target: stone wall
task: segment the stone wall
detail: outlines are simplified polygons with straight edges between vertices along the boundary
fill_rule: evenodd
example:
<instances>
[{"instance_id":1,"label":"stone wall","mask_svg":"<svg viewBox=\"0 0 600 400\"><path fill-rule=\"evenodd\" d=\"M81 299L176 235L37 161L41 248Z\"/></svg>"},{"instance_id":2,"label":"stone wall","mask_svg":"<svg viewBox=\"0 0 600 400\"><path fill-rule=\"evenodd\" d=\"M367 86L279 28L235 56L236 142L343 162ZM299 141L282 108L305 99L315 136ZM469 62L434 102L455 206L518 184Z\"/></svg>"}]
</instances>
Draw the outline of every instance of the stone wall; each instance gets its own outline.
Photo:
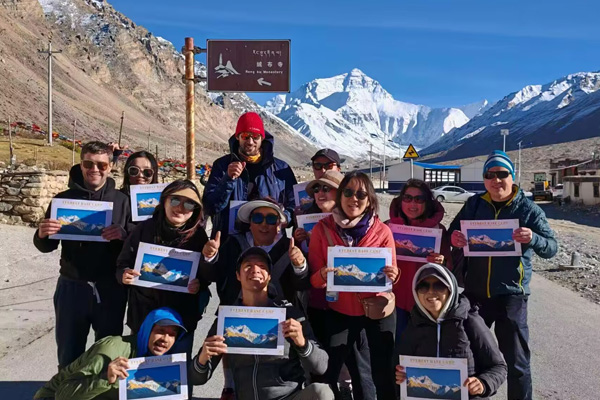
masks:
<instances>
[{"instance_id":1,"label":"stone wall","mask_svg":"<svg viewBox=\"0 0 600 400\"><path fill-rule=\"evenodd\" d=\"M27 171L25 172L8 172L0 174L0 223L8 224L31 225L36 225L44 216L45 211L54 195L67 189L68 177L68 173L64 171Z\"/></svg>"}]
</instances>

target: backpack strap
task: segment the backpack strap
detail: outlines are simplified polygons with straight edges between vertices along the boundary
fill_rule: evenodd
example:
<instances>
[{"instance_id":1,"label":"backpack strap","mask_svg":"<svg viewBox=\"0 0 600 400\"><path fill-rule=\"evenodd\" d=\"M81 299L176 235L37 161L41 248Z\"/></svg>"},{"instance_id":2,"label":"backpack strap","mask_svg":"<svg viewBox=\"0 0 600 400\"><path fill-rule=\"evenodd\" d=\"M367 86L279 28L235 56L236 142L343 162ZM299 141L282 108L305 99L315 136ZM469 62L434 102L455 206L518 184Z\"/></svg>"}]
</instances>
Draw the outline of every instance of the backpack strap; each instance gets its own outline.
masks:
<instances>
[{"instance_id":1,"label":"backpack strap","mask_svg":"<svg viewBox=\"0 0 600 400\"><path fill-rule=\"evenodd\" d=\"M328 247L332 247L335 246L335 245L332 238L330 231L325 227L324 228L324 232L328 243Z\"/></svg>"}]
</instances>

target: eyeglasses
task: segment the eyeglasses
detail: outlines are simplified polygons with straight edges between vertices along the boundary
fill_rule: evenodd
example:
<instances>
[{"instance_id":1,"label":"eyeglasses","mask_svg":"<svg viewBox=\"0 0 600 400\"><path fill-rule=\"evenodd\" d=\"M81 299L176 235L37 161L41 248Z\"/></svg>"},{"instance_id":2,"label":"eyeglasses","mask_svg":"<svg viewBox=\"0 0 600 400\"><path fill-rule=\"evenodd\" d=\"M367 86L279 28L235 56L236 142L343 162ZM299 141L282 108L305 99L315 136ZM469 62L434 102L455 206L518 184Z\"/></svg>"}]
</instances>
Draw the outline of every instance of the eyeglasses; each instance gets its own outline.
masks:
<instances>
[{"instance_id":1,"label":"eyeglasses","mask_svg":"<svg viewBox=\"0 0 600 400\"><path fill-rule=\"evenodd\" d=\"M313 162L312 165L314 170L320 170L324 169L329 170L333 169L337 164L334 162L320 163L322 162Z\"/></svg>"},{"instance_id":2,"label":"eyeglasses","mask_svg":"<svg viewBox=\"0 0 600 400\"><path fill-rule=\"evenodd\" d=\"M130 166L128 169L128 173L130 177L137 177L141 172L145 178L151 178L155 172L151 169L140 169L139 167L135 166Z\"/></svg>"},{"instance_id":3,"label":"eyeglasses","mask_svg":"<svg viewBox=\"0 0 600 400\"><path fill-rule=\"evenodd\" d=\"M247 140L251 138L255 141L260 140L258 139L263 137L262 136L260 133L258 133L243 132L239 134L239 138L240 138L243 140Z\"/></svg>"},{"instance_id":4,"label":"eyeglasses","mask_svg":"<svg viewBox=\"0 0 600 400\"><path fill-rule=\"evenodd\" d=\"M414 201L417 204L421 204L425 203L426 199L426 197L422 195L418 195L414 196L408 194L404 194L402 198L402 202L410 203Z\"/></svg>"},{"instance_id":5,"label":"eyeglasses","mask_svg":"<svg viewBox=\"0 0 600 400\"><path fill-rule=\"evenodd\" d=\"M346 198L350 198L354 196L359 200L363 200L367 198L369 194L365 191L359 190L355 191L351 189L347 188L345 189L344 189L342 193Z\"/></svg>"},{"instance_id":6,"label":"eyeglasses","mask_svg":"<svg viewBox=\"0 0 600 400\"><path fill-rule=\"evenodd\" d=\"M490 180L493 179L497 178L503 180L501 179L505 179L511 174L507 171L488 171L484 173L484 179Z\"/></svg>"},{"instance_id":7,"label":"eyeglasses","mask_svg":"<svg viewBox=\"0 0 600 400\"><path fill-rule=\"evenodd\" d=\"M423 294L427 293L430 289L434 292L439 293L443 292L448 289L442 282L438 280L438 281L431 283L431 284L425 281L421 281L421 282L417 284L416 289L417 292Z\"/></svg>"},{"instance_id":8,"label":"eyeglasses","mask_svg":"<svg viewBox=\"0 0 600 400\"><path fill-rule=\"evenodd\" d=\"M253 213L251 216L251 223L258 224L262 224L264 220L269 225L277 225L279 220L279 216L275 214L269 214L265 215L260 213Z\"/></svg>"},{"instance_id":9,"label":"eyeglasses","mask_svg":"<svg viewBox=\"0 0 600 400\"><path fill-rule=\"evenodd\" d=\"M109 167L109 163L107 162L100 162L102 161L97 162L90 160L82 160L81 162L81 166L82 166L86 169L91 169L95 166L97 166L98 170L102 171L106 171Z\"/></svg>"},{"instance_id":10,"label":"eyeglasses","mask_svg":"<svg viewBox=\"0 0 600 400\"><path fill-rule=\"evenodd\" d=\"M182 204L183 204L184 209L188 211L192 211L198 206L194 201L187 199L185 199L185 200L178 196L171 196L169 202L170 200L170 205L173 207L177 207Z\"/></svg>"},{"instance_id":11,"label":"eyeglasses","mask_svg":"<svg viewBox=\"0 0 600 400\"><path fill-rule=\"evenodd\" d=\"M317 185L313 186L313 192L315 193L319 193L321 190L323 193L327 193L333 190L334 189L329 186L325 185L315 184Z\"/></svg>"}]
</instances>

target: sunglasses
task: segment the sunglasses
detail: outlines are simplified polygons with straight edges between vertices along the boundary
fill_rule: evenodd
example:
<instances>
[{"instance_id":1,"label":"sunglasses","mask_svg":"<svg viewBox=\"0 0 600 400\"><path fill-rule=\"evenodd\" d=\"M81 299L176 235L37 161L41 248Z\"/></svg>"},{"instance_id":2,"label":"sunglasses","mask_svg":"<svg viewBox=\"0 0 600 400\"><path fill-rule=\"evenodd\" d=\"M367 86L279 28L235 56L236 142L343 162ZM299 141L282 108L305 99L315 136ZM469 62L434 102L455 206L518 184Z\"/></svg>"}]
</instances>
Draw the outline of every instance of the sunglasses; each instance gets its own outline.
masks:
<instances>
[{"instance_id":1,"label":"sunglasses","mask_svg":"<svg viewBox=\"0 0 600 400\"><path fill-rule=\"evenodd\" d=\"M251 138L255 141L259 140L259 138L262 138L262 135L259 133L242 132L239 136L242 140L247 140Z\"/></svg>"},{"instance_id":2,"label":"sunglasses","mask_svg":"<svg viewBox=\"0 0 600 400\"><path fill-rule=\"evenodd\" d=\"M314 170L320 170L324 169L329 170L333 169L337 164L334 162L323 163L319 162L313 162L312 165Z\"/></svg>"},{"instance_id":3,"label":"sunglasses","mask_svg":"<svg viewBox=\"0 0 600 400\"><path fill-rule=\"evenodd\" d=\"M410 203L414 201L417 204L421 204L425 203L426 199L425 196L421 195L419 195L413 196L408 194L404 194L402 198L402 202Z\"/></svg>"},{"instance_id":4,"label":"sunglasses","mask_svg":"<svg viewBox=\"0 0 600 400\"><path fill-rule=\"evenodd\" d=\"M128 169L128 173L130 177L136 177L141 173L146 178L151 178L155 172L151 169L140 169L139 167L135 166L130 166Z\"/></svg>"},{"instance_id":5,"label":"sunglasses","mask_svg":"<svg viewBox=\"0 0 600 400\"><path fill-rule=\"evenodd\" d=\"M192 211L198 206L194 201L187 199L182 199L181 197L175 196L171 196L169 202L170 200L170 205L173 207L177 207L182 204L183 204L184 209L187 211Z\"/></svg>"},{"instance_id":6,"label":"sunglasses","mask_svg":"<svg viewBox=\"0 0 600 400\"><path fill-rule=\"evenodd\" d=\"M354 196L359 200L364 200L368 197L368 193L365 191L359 190L355 191L351 189L347 188L345 189L344 189L342 193L346 198L350 198Z\"/></svg>"},{"instance_id":7,"label":"sunglasses","mask_svg":"<svg viewBox=\"0 0 600 400\"><path fill-rule=\"evenodd\" d=\"M260 213L253 213L251 216L251 223L257 224L258 225L263 223L263 221L266 221L267 225L271 225L272 226L277 225L279 220L279 216L275 214L269 214L265 215Z\"/></svg>"},{"instance_id":8,"label":"sunglasses","mask_svg":"<svg viewBox=\"0 0 600 400\"><path fill-rule=\"evenodd\" d=\"M102 171L106 171L109 167L109 163L107 162L97 162L89 160L83 160L82 159L81 164L85 169L91 169L95 166L97 166L98 170Z\"/></svg>"},{"instance_id":9,"label":"sunglasses","mask_svg":"<svg viewBox=\"0 0 600 400\"><path fill-rule=\"evenodd\" d=\"M313 192L315 193L319 193L321 190L323 193L327 193L333 190L330 186L317 184L313 187Z\"/></svg>"},{"instance_id":10,"label":"sunglasses","mask_svg":"<svg viewBox=\"0 0 600 400\"><path fill-rule=\"evenodd\" d=\"M483 175L485 179L489 180L497 178L503 180L501 179L505 179L511 174L507 171L488 171L483 174Z\"/></svg>"},{"instance_id":11,"label":"sunglasses","mask_svg":"<svg viewBox=\"0 0 600 400\"><path fill-rule=\"evenodd\" d=\"M423 294L427 293L430 289L434 292L439 293L443 292L448 289L442 282L438 280L438 281L431 283L431 284L427 282L423 281L418 284L417 283L416 290L417 292Z\"/></svg>"}]
</instances>

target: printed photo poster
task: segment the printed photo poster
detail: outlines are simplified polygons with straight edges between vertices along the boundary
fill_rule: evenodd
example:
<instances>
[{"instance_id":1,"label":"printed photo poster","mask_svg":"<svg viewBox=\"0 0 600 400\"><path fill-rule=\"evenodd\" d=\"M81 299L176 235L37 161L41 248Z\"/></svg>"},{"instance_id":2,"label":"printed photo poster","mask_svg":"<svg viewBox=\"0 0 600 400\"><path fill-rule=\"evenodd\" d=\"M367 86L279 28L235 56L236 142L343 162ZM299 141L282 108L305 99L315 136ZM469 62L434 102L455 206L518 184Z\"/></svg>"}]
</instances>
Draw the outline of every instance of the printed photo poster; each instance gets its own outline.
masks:
<instances>
[{"instance_id":1,"label":"printed photo poster","mask_svg":"<svg viewBox=\"0 0 600 400\"><path fill-rule=\"evenodd\" d=\"M440 253L442 229L417 227L397 224L388 224L393 234L396 251L396 259L407 261L425 262L428 255L432 253Z\"/></svg>"},{"instance_id":2,"label":"printed photo poster","mask_svg":"<svg viewBox=\"0 0 600 400\"><path fill-rule=\"evenodd\" d=\"M522 256L521 244L513 240L512 235L515 230L519 228L519 219L507 219L505 220L477 220L461 221L461 230L467 239L467 245L463 248L465 256L474 257L492 257Z\"/></svg>"},{"instance_id":3,"label":"printed photo poster","mask_svg":"<svg viewBox=\"0 0 600 400\"><path fill-rule=\"evenodd\" d=\"M159 399L162 400L181 400L188 399L186 353L169 355L137 358L129 359L128 377L124 379L119 379L119 400Z\"/></svg>"},{"instance_id":4,"label":"printed photo poster","mask_svg":"<svg viewBox=\"0 0 600 400\"><path fill-rule=\"evenodd\" d=\"M313 200L306 191L306 187L309 182L303 182L293 186L295 203L295 207L302 207L302 208L306 207L313 202Z\"/></svg>"},{"instance_id":5,"label":"printed photo poster","mask_svg":"<svg viewBox=\"0 0 600 400\"><path fill-rule=\"evenodd\" d=\"M108 242L101 237L102 230L112 224L112 218L113 202L107 202L70 199L53 199L51 205L51 214L50 218L58 220L61 225L61 229L57 234L48 236L51 239Z\"/></svg>"},{"instance_id":6,"label":"printed photo poster","mask_svg":"<svg viewBox=\"0 0 600 400\"><path fill-rule=\"evenodd\" d=\"M130 186L131 203L132 219L134 222L143 221L150 218L159 202L161 194L165 187L168 186L168 183L160 183L162 184L134 185Z\"/></svg>"},{"instance_id":7,"label":"printed photo poster","mask_svg":"<svg viewBox=\"0 0 600 400\"><path fill-rule=\"evenodd\" d=\"M142 274L134 279L133 285L157 289L188 293L188 285L191 279L196 277L199 261L200 261L201 253L141 242L139 245L135 263L134 270Z\"/></svg>"},{"instance_id":8,"label":"printed photo poster","mask_svg":"<svg viewBox=\"0 0 600 400\"><path fill-rule=\"evenodd\" d=\"M296 216L298 227L304 229L310 237L312 230L317 223L322 219L326 218L332 214L330 213L320 213L316 214L308 214L300 215Z\"/></svg>"},{"instance_id":9,"label":"printed photo poster","mask_svg":"<svg viewBox=\"0 0 600 400\"><path fill-rule=\"evenodd\" d=\"M221 306L218 311L217 334L223 336L228 347L227 354L272 355L284 355L284 339L281 324L286 318L286 308L267 307Z\"/></svg>"},{"instance_id":10,"label":"printed photo poster","mask_svg":"<svg viewBox=\"0 0 600 400\"><path fill-rule=\"evenodd\" d=\"M468 390L463 384L468 377L467 370L467 359L461 359L442 358L428 357L400 356L400 365L404 367L407 377L400 387L402 399L411 400L436 400L440 399L459 400L469 400Z\"/></svg>"},{"instance_id":11,"label":"printed photo poster","mask_svg":"<svg viewBox=\"0 0 600 400\"><path fill-rule=\"evenodd\" d=\"M238 212L240 207L248 201L242 201L232 200L230 203L228 234L234 234L239 233L239 229L235 222L239 223L237 219Z\"/></svg>"},{"instance_id":12,"label":"printed photo poster","mask_svg":"<svg viewBox=\"0 0 600 400\"><path fill-rule=\"evenodd\" d=\"M392 290L392 281L384 274L383 269L387 266L392 265L392 251L388 248L376 248L346 247L338 246L328 248L328 267L334 267L336 272L328 272L327 277L327 291L342 292L368 292L372 293L388 291Z\"/></svg>"}]
</instances>

